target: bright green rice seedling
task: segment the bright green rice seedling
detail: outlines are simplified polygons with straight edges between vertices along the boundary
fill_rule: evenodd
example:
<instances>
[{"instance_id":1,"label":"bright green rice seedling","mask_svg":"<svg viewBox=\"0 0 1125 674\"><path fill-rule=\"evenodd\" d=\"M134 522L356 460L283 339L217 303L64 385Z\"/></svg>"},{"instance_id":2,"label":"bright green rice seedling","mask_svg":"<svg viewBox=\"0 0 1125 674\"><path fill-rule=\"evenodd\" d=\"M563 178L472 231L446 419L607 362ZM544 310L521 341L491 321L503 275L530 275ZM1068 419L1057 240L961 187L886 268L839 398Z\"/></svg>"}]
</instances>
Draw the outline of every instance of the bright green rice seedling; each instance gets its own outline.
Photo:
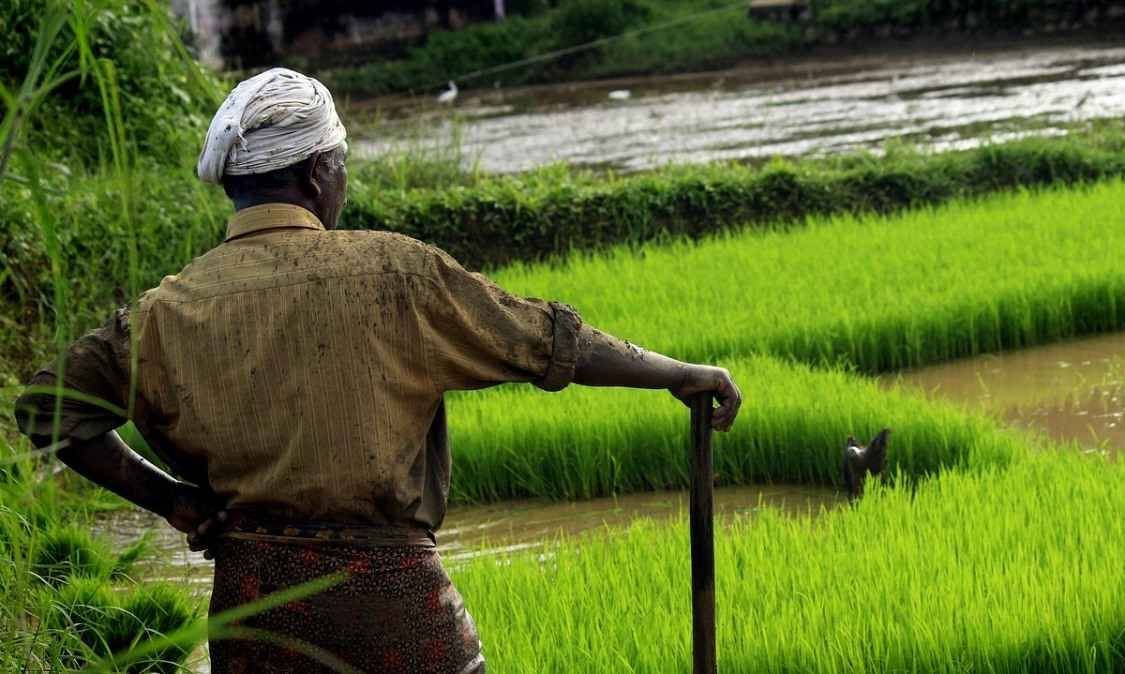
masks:
<instances>
[{"instance_id":1,"label":"bright green rice seedling","mask_svg":"<svg viewBox=\"0 0 1125 674\"><path fill-rule=\"evenodd\" d=\"M114 567L114 560L107 543L93 538L87 529L72 525L51 525L37 540L33 553L32 572L43 581L53 585L58 585L73 577L105 580L111 573Z\"/></svg>"},{"instance_id":2,"label":"bright green rice seedling","mask_svg":"<svg viewBox=\"0 0 1125 674\"><path fill-rule=\"evenodd\" d=\"M687 243L646 247L638 253L620 247L604 254L577 257L558 267L516 265L495 275L498 282L516 292L571 301L592 325L682 359L701 360L760 352L816 363L849 363L867 373L883 372L1006 348L1017 348L1095 331L1115 329L1125 324L1125 275L1118 252L1125 249L1125 183L1116 180L1089 188L1003 195L978 202L961 203L889 217L846 217L812 220L805 230L727 234L698 245Z\"/></svg>"},{"instance_id":3,"label":"bright green rice seedling","mask_svg":"<svg viewBox=\"0 0 1125 674\"><path fill-rule=\"evenodd\" d=\"M156 639L179 629L195 620L199 613L197 605L178 588L160 583L134 587L124 595L113 591L104 581L86 578L74 580L60 590L48 613L46 628L62 644L61 659L69 665L76 666L129 650L151 639ZM178 672L189 652L178 644L169 644L149 657L124 667L123 671Z\"/></svg>"},{"instance_id":4,"label":"bright green rice seedling","mask_svg":"<svg viewBox=\"0 0 1125 674\"><path fill-rule=\"evenodd\" d=\"M764 353L819 365L850 365L871 373L1119 327L1125 319L1125 277L1116 252L1125 248L1125 220L1116 206L1125 199L1125 182L1112 182L1087 189L1014 194L893 217L814 221L804 230L724 236L698 245L682 243L573 259L563 267L516 266L497 275L500 283L517 292L572 301L591 324L685 360L715 361L729 366L748 398L733 434L720 440L716 457L720 480L736 484L764 480L832 483L836 477L843 439L850 433L865 439L883 426L893 427L891 461L909 475L929 474L942 466L965 465L978 441L1010 457L1010 443L992 441L992 427L897 393L887 398L862 378L792 367L748 354ZM550 396L524 388L460 395L451 402L458 497L475 500L524 495L579 497L687 484L683 453L686 410L660 393L576 390Z\"/></svg>"},{"instance_id":5,"label":"bright green rice seedling","mask_svg":"<svg viewBox=\"0 0 1125 674\"><path fill-rule=\"evenodd\" d=\"M587 390L576 388L553 395L530 393L521 388L505 387L454 397L450 404L457 499L477 501L523 496L571 499L642 490L686 487L689 479L686 452L688 410L666 393L613 389ZM837 370L821 371L762 356L726 361L748 400L732 433L716 437L715 467L720 483L741 484L768 481L833 484L837 481L842 449L847 435L867 438L887 425L893 429L890 469L913 477L935 473L941 468L1003 464L1025 451L1020 440L1000 431L985 417L968 415L948 404L929 402L905 392L883 390L872 381Z\"/></svg>"},{"instance_id":6,"label":"bright green rice seedling","mask_svg":"<svg viewBox=\"0 0 1125 674\"><path fill-rule=\"evenodd\" d=\"M1125 506L1125 467L1066 453L1034 455L1006 469L945 472L913 489L873 489L858 506L808 518L790 518L770 509L716 532L719 668L725 672L782 673L902 672L1087 673L1120 671L1125 665L1125 608L1119 598L1125 589L1125 521L1117 515ZM503 672L661 673L690 671L690 567L687 529L682 521L671 528L642 522L621 535L565 542L548 554L479 559L452 572L477 621L492 665Z\"/></svg>"}]
</instances>

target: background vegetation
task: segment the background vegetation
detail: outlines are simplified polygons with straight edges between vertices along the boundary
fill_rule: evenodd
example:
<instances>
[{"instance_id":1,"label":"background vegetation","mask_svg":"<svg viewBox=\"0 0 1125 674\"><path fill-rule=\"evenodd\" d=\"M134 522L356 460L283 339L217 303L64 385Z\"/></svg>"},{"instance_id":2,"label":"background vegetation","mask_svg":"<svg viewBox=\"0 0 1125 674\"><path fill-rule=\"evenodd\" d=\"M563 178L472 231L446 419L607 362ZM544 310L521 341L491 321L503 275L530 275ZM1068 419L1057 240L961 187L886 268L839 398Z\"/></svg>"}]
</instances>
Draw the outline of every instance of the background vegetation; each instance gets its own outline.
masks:
<instances>
[{"instance_id":1,"label":"background vegetation","mask_svg":"<svg viewBox=\"0 0 1125 674\"><path fill-rule=\"evenodd\" d=\"M365 97L397 92L430 93L454 78L464 87L554 82L599 77L678 72L732 66L741 60L804 52L818 45L860 41L875 34L884 39L933 32L948 36L949 32L1021 34L1025 31L1096 26L1105 29L1121 23L1106 13L1107 0L1089 0L1079 3L1056 0L1019 0L1012 2L981 2L977 0L903 0L812 0L810 16L797 23L747 17L747 3L728 0L562 0L550 3L528 3L523 12L497 24L476 24L457 32L433 32L401 61L378 61L323 73L327 82L342 95ZM569 48L601 40L593 49L569 53ZM538 58L561 51L557 58ZM526 60L526 65L507 67Z\"/></svg>"}]
</instances>

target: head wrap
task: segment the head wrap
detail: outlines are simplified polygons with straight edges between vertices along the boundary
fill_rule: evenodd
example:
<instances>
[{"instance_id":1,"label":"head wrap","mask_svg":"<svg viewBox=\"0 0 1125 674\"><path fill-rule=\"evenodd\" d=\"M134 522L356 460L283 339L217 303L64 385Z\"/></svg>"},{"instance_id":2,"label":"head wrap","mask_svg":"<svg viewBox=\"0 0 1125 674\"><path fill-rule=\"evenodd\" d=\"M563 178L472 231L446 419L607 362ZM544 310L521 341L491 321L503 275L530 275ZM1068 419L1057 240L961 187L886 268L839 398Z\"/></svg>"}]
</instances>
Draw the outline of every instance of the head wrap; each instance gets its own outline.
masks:
<instances>
[{"instance_id":1,"label":"head wrap","mask_svg":"<svg viewBox=\"0 0 1125 674\"><path fill-rule=\"evenodd\" d=\"M337 114L331 94L323 84L315 79L285 68L274 68L239 83L228 96L212 119L197 166L198 177L205 182L220 183L224 175L241 175L265 173L297 163L316 153L324 152L345 144L346 132Z\"/></svg>"}]
</instances>

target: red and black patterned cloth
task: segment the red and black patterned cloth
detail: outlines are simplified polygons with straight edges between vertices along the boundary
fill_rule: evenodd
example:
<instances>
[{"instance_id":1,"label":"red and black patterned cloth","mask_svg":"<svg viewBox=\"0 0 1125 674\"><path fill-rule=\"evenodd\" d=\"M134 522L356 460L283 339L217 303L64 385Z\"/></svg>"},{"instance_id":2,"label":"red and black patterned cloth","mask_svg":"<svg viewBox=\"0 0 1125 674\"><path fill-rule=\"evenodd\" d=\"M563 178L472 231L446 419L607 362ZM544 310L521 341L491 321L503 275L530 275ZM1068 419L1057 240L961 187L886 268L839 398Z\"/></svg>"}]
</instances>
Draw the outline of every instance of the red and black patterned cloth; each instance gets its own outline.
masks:
<instances>
[{"instance_id":1,"label":"red and black patterned cloth","mask_svg":"<svg viewBox=\"0 0 1125 674\"><path fill-rule=\"evenodd\" d=\"M364 531L332 526L270 528L238 517L215 547L216 563L210 610L211 616L262 598L274 592L338 573L343 579L322 592L240 620L233 625L245 638L212 638L209 644L213 674L354 672L383 673L484 674L485 666L478 634L460 596L442 566L432 537L423 532L390 532L390 540L365 535ZM406 535L406 541L394 543L395 537Z\"/></svg>"}]
</instances>

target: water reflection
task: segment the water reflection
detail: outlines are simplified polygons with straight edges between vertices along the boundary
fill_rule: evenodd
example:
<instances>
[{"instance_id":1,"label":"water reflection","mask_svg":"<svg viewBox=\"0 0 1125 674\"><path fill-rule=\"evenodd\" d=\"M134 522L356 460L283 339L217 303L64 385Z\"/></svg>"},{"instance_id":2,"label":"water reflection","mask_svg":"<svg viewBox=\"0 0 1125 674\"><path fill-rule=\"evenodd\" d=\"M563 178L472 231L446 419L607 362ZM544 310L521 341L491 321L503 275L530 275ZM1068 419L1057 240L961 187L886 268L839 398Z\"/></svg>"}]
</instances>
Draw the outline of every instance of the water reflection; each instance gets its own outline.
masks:
<instances>
[{"instance_id":1,"label":"water reflection","mask_svg":"<svg viewBox=\"0 0 1125 674\"><path fill-rule=\"evenodd\" d=\"M761 66L703 75L639 79L631 82L571 84L471 95L460 108L465 153L488 172L514 172L557 161L635 171L671 162L686 163L780 155L821 154L881 146L887 139L900 138L939 149L956 149L1029 135L1065 134L1060 125L1077 121L1116 117L1125 114L1125 48L1104 45L1039 48L1013 48L1000 52L866 58L790 66ZM357 144L360 154L376 154L401 145L405 136L416 137L421 126L427 138L449 137L450 123L427 100L398 113L411 121L390 120L373 129L356 131L366 139ZM633 95L626 101L609 100L608 90L629 87Z\"/></svg>"},{"instance_id":2,"label":"water reflection","mask_svg":"<svg viewBox=\"0 0 1125 674\"><path fill-rule=\"evenodd\" d=\"M987 355L907 372L883 379L918 387L931 394L983 409L1016 426L1043 431L1052 438L1066 442L1073 441L1091 450L1125 451L1125 334L1110 334L1006 353Z\"/></svg>"},{"instance_id":3,"label":"water reflection","mask_svg":"<svg viewBox=\"0 0 1125 674\"><path fill-rule=\"evenodd\" d=\"M452 508L439 535L439 550L447 565L455 565L482 555L493 555L548 546L561 535L571 537L612 532L641 517L666 520L687 516L687 494L683 492L654 492L576 502L551 502L536 500L519 500L489 505ZM147 580L162 580L196 587L202 595L210 589L212 564L197 553L188 550L184 538L155 515L132 508L105 514L99 523L99 531L124 545L151 531L157 554L149 555L139 572ZM831 490L815 487L769 485L749 487L723 487L715 491L715 512L720 521L729 521L737 514L751 514L763 506L777 508L796 516L810 516L843 503L842 496Z\"/></svg>"}]
</instances>

